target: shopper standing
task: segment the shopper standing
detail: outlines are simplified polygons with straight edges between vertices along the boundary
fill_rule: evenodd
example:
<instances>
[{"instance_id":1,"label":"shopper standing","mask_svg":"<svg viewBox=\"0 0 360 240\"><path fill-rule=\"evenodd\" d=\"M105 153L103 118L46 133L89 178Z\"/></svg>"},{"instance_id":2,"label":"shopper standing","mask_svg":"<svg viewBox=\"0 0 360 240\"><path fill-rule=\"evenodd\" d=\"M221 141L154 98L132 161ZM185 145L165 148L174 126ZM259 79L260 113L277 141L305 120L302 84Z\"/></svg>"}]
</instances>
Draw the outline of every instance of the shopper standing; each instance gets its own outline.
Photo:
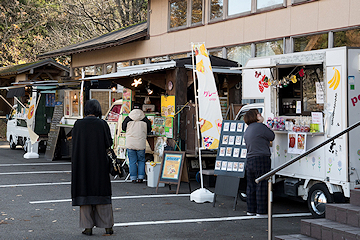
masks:
<instances>
[{"instance_id":1,"label":"shopper standing","mask_svg":"<svg viewBox=\"0 0 360 240\"><path fill-rule=\"evenodd\" d=\"M145 151L146 147L147 135L151 130L151 123L140 108L141 108L141 105L137 103L134 103L133 110L129 114L124 120L122 124L122 130L126 132L126 144L127 152L129 159L129 163L130 179L135 183L141 183L145 177Z\"/></svg>"},{"instance_id":2,"label":"shopper standing","mask_svg":"<svg viewBox=\"0 0 360 240\"><path fill-rule=\"evenodd\" d=\"M111 201L111 197L112 193L109 172L109 162L107 156L106 151L112 144L112 140L110 130L108 125L105 121L101 119L102 114L100 105L97 100L93 99L87 101L84 109L85 117L76 121L72 131L72 143L73 147L72 154L72 175L71 184L72 206L80 206L80 227L85 229L82 233L88 235L92 235L92 228L95 226L99 228L105 228L107 234L113 234L113 228L114 223L112 206Z\"/></svg>"},{"instance_id":3,"label":"shopper standing","mask_svg":"<svg viewBox=\"0 0 360 240\"><path fill-rule=\"evenodd\" d=\"M270 171L271 167L270 150L270 142L274 140L275 136L274 132L261 122L265 121L257 109L251 109L245 114L244 119L245 122L248 126L244 134L247 151L246 173L247 179L247 214L260 216L266 214L267 214L267 181L262 181L256 185L255 179Z\"/></svg>"}]
</instances>

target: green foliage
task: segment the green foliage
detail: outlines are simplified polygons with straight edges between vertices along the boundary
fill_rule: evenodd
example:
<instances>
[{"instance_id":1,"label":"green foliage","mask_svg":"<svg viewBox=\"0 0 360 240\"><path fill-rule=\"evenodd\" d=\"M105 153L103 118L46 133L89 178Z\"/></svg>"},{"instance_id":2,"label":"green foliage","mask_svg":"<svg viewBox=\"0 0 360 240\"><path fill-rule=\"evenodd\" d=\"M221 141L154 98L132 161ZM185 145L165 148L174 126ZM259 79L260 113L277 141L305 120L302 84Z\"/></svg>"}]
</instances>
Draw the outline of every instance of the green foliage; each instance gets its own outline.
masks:
<instances>
[{"instance_id":1,"label":"green foliage","mask_svg":"<svg viewBox=\"0 0 360 240\"><path fill-rule=\"evenodd\" d=\"M146 21L147 11L147 0L80 0L9 0L7 1L0 1L0 67L10 65L19 64L36 61L36 56L41 53L51 51L69 45L84 41L130 25L135 23ZM64 56L55 60L61 63L69 66L70 61L69 57Z\"/></svg>"}]
</instances>

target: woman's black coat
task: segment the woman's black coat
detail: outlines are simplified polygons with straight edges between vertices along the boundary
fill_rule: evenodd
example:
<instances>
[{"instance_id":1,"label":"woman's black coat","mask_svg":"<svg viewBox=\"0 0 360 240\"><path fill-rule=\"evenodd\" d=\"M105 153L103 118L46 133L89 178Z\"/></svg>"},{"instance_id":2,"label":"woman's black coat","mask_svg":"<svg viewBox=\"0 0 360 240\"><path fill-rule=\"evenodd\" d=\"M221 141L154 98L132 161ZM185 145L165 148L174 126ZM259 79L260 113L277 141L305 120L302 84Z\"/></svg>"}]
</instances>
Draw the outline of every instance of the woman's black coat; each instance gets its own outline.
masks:
<instances>
[{"instance_id":1,"label":"woman's black coat","mask_svg":"<svg viewBox=\"0 0 360 240\"><path fill-rule=\"evenodd\" d=\"M71 185L72 205L74 206L98 204L111 204L111 186L109 172L109 162L107 158L106 150L112 145L112 140L110 130L108 124L103 120L93 116L88 116L83 119L77 120L72 131L72 178Z\"/></svg>"}]
</instances>

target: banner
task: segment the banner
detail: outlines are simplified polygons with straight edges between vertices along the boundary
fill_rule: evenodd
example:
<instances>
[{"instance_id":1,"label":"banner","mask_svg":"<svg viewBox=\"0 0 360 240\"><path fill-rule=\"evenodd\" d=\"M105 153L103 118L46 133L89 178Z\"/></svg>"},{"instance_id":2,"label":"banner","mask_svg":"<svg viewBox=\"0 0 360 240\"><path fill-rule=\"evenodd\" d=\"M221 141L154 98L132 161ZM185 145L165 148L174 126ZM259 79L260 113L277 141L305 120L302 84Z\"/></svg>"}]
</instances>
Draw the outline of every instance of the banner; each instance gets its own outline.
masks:
<instances>
[{"instance_id":1,"label":"banner","mask_svg":"<svg viewBox=\"0 0 360 240\"><path fill-rule=\"evenodd\" d=\"M30 103L27 113L27 127L28 129L31 142L31 144L33 144L37 141L39 137L33 130L34 129L33 124L35 118L36 104L36 98L31 96Z\"/></svg>"},{"instance_id":2,"label":"banner","mask_svg":"<svg viewBox=\"0 0 360 240\"><path fill-rule=\"evenodd\" d=\"M200 130L202 138L202 146L207 149L217 149L219 145L219 141L222 123L223 118L222 117L220 103L217 89L215 83L215 81L208 53L206 48L204 44L195 44L192 46L195 53L196 61L196 71L198 82L198 91L199 113Z\"/></svg>"}]
</instances>

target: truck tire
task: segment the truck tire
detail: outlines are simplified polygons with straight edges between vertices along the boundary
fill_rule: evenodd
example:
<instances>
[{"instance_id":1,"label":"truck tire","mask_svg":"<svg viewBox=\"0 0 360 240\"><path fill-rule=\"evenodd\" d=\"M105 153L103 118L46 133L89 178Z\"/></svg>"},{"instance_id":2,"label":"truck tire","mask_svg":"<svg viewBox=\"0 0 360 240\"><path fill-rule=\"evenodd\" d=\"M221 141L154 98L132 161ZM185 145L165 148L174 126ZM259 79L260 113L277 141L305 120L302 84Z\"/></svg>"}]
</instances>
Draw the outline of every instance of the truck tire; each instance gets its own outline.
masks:
<instances>
[{"instance_id":1,"label":"truck tire","mask_svg":"<svg viewBox=\"0 0 360 240\"><path fill-rule=\"evenodd\" d=\"M23 146L23 149L26 154L28 151L28 146L26 140Z\"/></svg>"},{"instance_id":2,"label":"truck tire","mask_svg":"<svg viewBox=\"0 0 360 240\"><path fill-rule=\"evenodd\" d=\"M314 185L310 188L307 201L308 203L308 207L311 213L314 218L324 218L325 216L326 205L327 203L331 203L334 201L333 198L325 184L321 183L319 183Z\"/></svg>"},{"instance_id":3,"label":"truck tire","mask_svg":"<svg viewBox=\"0 0 360 240\"><path fill-rule=\"evenodd\" d=\"M10 149L14 150L15 148L16 150L16 143L14 141L12 136L10 136L10 143L9 141Z\"/></svg>"}]
</instances>

